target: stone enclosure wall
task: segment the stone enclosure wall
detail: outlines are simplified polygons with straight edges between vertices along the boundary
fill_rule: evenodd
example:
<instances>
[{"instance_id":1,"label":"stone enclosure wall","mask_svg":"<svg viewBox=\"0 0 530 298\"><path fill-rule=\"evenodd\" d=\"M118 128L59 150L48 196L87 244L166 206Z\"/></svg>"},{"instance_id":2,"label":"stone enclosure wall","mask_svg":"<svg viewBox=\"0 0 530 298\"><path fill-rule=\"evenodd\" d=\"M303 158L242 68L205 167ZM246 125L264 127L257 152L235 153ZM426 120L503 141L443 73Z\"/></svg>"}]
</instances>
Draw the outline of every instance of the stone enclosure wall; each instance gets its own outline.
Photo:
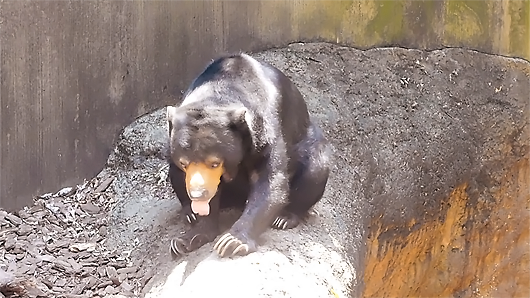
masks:
<instances>
[{"instance_id":1,"label":"stone enclosure wall","mask_svg":"<svg viewBox=\"0 0 530 298\"><path fill-rule=\"evenodd\" d=\"M326 41L362 48L393 45L424 49L448 47L465 47L481 51L530 59L530 1L405 1L368 1L71 1L0 1L1 90L0 100L0 206L7 209L15 209L28 204L35 195L53 191L92 177L101 170L120 130L137 117L162 106L176 102L183 89L209 60L221 53L240 50L251 51L283 46L294 41Z\"/></svg>"}]
</instances>

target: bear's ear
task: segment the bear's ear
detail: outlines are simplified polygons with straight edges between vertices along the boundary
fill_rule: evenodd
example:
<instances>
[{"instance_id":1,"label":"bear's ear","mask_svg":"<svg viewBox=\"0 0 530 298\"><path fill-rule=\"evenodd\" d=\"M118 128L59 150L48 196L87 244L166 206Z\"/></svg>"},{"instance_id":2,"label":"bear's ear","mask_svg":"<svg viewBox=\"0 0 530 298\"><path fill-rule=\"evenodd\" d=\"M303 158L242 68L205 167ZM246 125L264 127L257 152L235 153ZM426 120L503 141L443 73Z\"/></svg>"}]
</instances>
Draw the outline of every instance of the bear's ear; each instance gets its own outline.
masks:
<instances>
[{"instance_id":1,"label":"bear's ear","mask_svg":"<svg viewBox=\"0 0 530 298\"><path fill-rule=\"evenodd\" d=\"M169 122L173 122L173 119L176 117L177 113L177 108L173 106L167 106L166 111L166 115L168 123Z\"/></svg>"},{"instance_id":2,"label":"bear's ear","mask_svg":"<svg viewBox=\"0 0 530 298\"><path fill-rule=\"evenodd\" d=\"M166 117L168 122L170 135L175 125L177 125L183 119L184 115L180 112L178 107L173 106L167 106L166 111Z\"/></svg>"},{"instance_id":3,"label":"bear's ear","mask_svg":"<svg viewBox=\"0 0 530 298\"><path fill-rule=\"evenodd\" d=\"M232 109L231 109L228 115L232 126L237 130L244 131L249 131L250 135L253 145L257 147L263 146L264 142L262 136L264 133L263 125L263 121L262 117L261 117L245 107L237 107Z\"/></svg>"},{"instance_id":4,"label":"bear's ear","mask_svg":"<svg viewBox=\"0 0 530 298\"><path fill-rule=\"evenodd\" d=\"M240 124L245 124L249 127L251 127L252 122L252 118L249 112L246 107L238 107L229 111L229 118L232 123L237 125Z\"/></svg>"}]
</instances>

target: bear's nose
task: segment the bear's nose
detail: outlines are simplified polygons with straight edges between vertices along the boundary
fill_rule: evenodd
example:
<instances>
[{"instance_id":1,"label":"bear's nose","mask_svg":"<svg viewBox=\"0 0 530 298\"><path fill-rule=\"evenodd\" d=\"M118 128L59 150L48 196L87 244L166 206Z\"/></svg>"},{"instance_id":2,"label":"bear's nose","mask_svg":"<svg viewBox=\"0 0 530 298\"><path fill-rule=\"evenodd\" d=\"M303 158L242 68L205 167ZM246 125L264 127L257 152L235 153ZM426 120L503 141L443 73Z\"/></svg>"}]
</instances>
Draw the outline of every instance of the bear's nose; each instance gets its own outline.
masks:
<instances>
[{"instance_id":1,"label":"bear's nose","mask_svg":"<svg viewBox=\"0 0 530 298\"><path fill-rule=\"evenodd\" d=\"M194 190L190 190L189 194L190 198L195 199L203 197L207 197L206 196L208 193L206 189L196 189Z\"/></svg>"},{"instance_id":2,"label":"bear's nose","mask_svg":"<svg viewBox=\"0 0 530 298\"><path fill-rule=\"evenodd\" d=\"M195 173L193 173L190 180L190 185L193 187L198 187L205 184L205 181L201 173L197 172Z\"/></svg>"}]
</instances>

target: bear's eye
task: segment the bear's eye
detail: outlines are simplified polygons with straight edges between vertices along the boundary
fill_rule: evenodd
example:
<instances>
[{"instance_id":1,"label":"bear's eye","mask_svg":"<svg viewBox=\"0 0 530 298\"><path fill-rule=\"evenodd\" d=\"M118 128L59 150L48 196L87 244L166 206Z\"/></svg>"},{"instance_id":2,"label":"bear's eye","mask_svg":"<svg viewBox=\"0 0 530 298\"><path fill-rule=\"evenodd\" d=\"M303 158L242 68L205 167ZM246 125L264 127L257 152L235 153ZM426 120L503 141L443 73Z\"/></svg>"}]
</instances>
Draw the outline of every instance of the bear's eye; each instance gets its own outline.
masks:
<instances>
[{"instance_id":1,"label":"bear's eye","mask_svg":"<svg viewBox=\"0 0 530 298\"><path fill-rule=\"evenodd\" d=\"M188 162L184 160L180 160L179 162L181 167L184 169L188 166Z\"/></svg>"},{"instance_id":2,"label":"bear's eye","mask_svg":"<svg viewBox=\"0 0 530 298\"><path fill-rule=\"evenodd\" d=\"M216 156L209 156L204 160L205 165L212 169L218 168L218 167L222 166L222 159Z\"/></svg>"}]
</instances>

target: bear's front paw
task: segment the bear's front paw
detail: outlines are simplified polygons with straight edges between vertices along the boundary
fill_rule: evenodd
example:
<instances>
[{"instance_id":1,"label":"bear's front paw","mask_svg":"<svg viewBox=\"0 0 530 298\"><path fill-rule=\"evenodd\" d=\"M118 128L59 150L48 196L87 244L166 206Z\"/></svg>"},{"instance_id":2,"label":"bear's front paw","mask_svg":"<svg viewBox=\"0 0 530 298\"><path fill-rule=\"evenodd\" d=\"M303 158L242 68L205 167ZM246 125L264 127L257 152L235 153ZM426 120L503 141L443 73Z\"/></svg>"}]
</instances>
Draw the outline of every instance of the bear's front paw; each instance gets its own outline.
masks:
<instances>
[{"instance_id":1,"label":"bear's front paw","mask_svg":"<svg viewBox=\"0 0 530 298\"><path fill-rule=\"evenodd\" d=\"M282 230L292 229L300 224L301 220L299 216L293 213L285 211L283 211L273 222L271 226L272 228Z\"/></svg>"},{"instance_id":2,"label":"bear's front paw","mask_svg":"<svg viewBox=\"0 0 530 298\"><path fill-rule=\"evenodd\" d=\"M215 244L213 248L217 252L220 257L243 256L255 251L256 251L256 244L254 240L246 236L241 233L227 232L220 237Z\"/></svg>"},{"instance_id":3,"label":"bear's front paw","mask_svg":"<svg viewBox=\"0 0 530 298\"><path fill-rule=\"evenodd\" d=\"M195 214L192 210L190 205L188 205L182 207L181 214L185 216L186 220L189 224L192 224L196 222L197 220L197 214Z\"/></svg>"},{"instance_id":4,"label":"bear's front paw","mask_svg":"<svg viewBox=\"0 0 530 298\"><path fill-rule=\"evenodd\" d=\"M199 248L207 243L213 241L218 234L213 231L210 232L202 230L195 229L189 231L180 237L171 240L170 249L173 257L181 256L198 249Z\"/></svg>"}]
</instances>

